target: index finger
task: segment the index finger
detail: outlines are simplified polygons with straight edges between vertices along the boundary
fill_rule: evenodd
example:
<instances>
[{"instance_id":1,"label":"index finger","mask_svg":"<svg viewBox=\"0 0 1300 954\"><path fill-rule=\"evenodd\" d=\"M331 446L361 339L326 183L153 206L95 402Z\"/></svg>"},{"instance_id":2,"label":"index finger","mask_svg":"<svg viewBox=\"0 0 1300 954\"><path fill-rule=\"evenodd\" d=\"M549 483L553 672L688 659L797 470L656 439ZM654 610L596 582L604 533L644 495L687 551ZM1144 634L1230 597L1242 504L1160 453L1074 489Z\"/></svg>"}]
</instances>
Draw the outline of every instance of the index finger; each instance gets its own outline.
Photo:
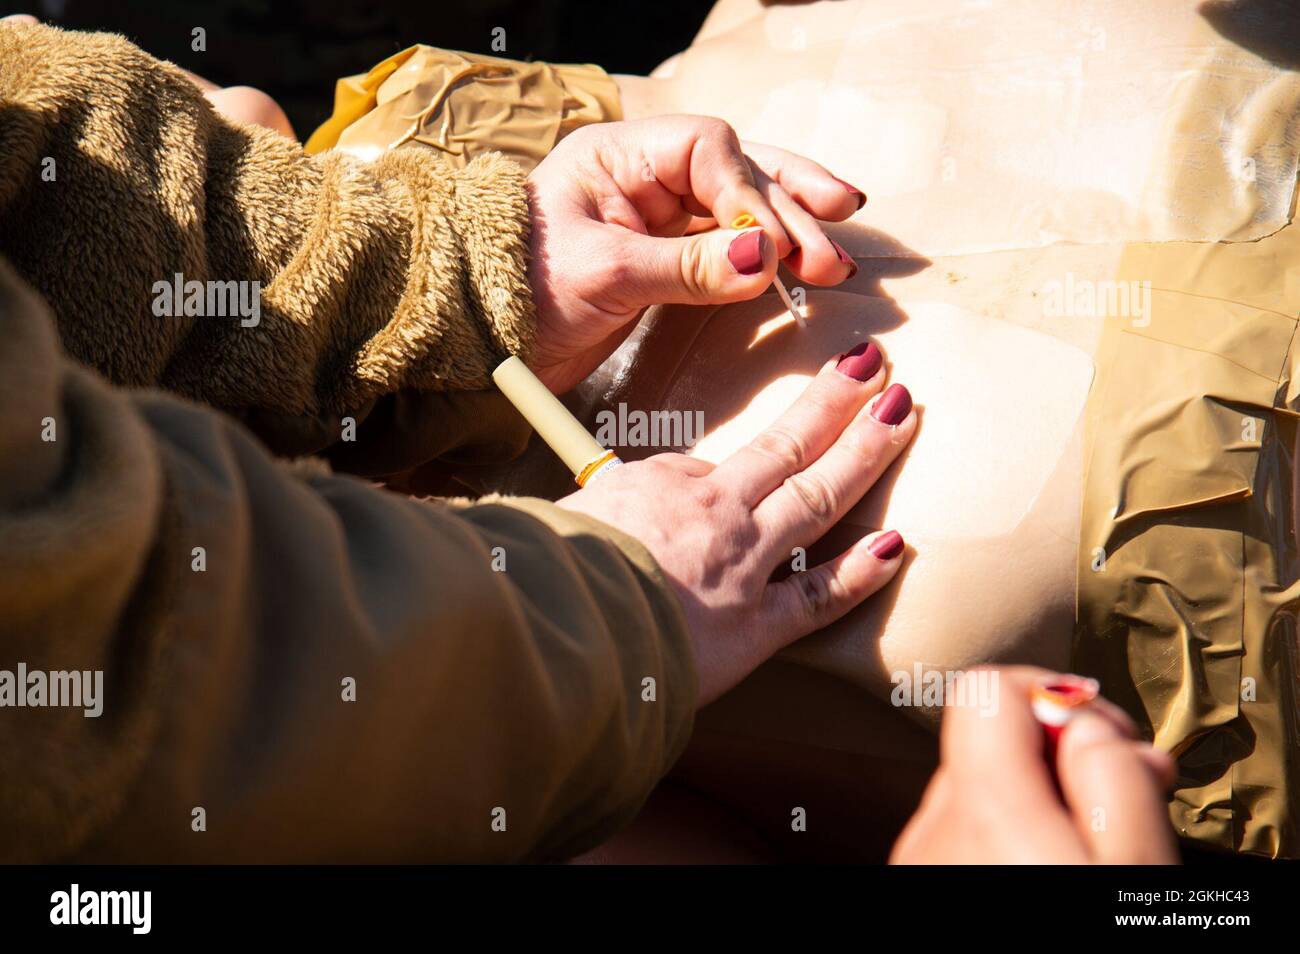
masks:
<instances>
[{"instance_id":1,"label":"index finger","mask_svg":"<svg viewBox=\"0 0 1300 954\"><path fill-rule=\"evenodd\" d=\"M646 159L658 184L678 196L688 210L696 212L707 209L718 223L729 223L743 215L752 215L775 245L779 259L792 252L793 245L783 223L755 183L751 168L735 132L726 122L715 118L683 115L631 121L627 124L640 139Z\"/></svg>"},{"instance_id":2,"label":"index finger","mask_svg":"<svg viewBox=\"0 0 1300 954\"><path fill-rule=\"evenodd\" d=\"M879 391L885 379L883 356L874 342L861 342L858 346L827 363L795 402L749 443L721 462L712 475L713 479L735 489L748 506L755 507L791 476L805 469L829 449L869 398Z\"/></svg>"},{"instance_id":3,"label":"index finger","mask_svg":"<svg viewBox=\"0 0 1300 954\"><path fill-rule=\"evenodd\" d=\"M865 205L867 197L861 190L839 178L813 160L777 147L746 141L741 143L749 158L788 193L802 207L817 219L824 221L842 221L851 217Z\"/></svg>"}]
</instances>

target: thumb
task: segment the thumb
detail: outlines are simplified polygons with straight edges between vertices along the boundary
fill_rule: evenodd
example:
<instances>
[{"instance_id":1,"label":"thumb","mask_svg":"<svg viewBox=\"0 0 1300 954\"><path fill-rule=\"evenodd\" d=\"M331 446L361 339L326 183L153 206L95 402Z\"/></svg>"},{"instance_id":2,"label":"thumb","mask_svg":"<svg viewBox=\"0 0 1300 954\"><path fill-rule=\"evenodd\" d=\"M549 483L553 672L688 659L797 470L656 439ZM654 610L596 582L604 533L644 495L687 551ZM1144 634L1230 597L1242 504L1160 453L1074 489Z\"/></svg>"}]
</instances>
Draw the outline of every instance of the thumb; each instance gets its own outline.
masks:
<instances>
[{"instance_id":1,"label":"thumb","mask_svg":"<svg viewBox=\"0 0 1300 954\"><path fill-rule=\"evenodd\" d=\"M1096 713L1084 712L1070 722L1062 734L1056 763L1063 793L1079 830L1097 862L1111 864L1157 864L1177 861L1161 783L1142 753L1144 746L1126 737L1112 721Z\"/></svg>"},{"instance_id":2,"label":"thumb","mask_svg":"<svg viewBox=\"0 0 1300 954\"><path fill-rule=\"evenodd\" d=\"M634 278L625 293L635 299L626 303L637 308L661 303L718 304L755 298L772 283L777 267L776 247L760 227L741 230L719 229L688 236L669 238L635 235L623 238L634 243L630 252L637 265L633 270Z\"/></svg>"}]
</instances>

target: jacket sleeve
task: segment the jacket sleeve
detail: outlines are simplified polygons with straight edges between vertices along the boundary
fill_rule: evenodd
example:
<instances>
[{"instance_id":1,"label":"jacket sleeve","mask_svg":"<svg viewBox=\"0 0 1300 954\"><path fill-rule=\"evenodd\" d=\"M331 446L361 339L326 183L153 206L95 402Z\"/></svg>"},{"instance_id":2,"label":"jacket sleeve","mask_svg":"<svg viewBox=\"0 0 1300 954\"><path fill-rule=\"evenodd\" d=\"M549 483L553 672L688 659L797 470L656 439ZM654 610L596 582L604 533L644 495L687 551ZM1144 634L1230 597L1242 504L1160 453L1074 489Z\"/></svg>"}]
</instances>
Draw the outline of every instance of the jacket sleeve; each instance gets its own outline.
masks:
<instances>
[{"instance_id":1,"label":"jacket sleeve","mask_svg":"<svg viewBox=\"0 0 1300 954\"><path fill-rule=\"evenodd\" d=\"M0 860L179 861L470 861L559 859L594 845L631 817L686 744L697 686L681 609L657 565L636 542L595 521L540 500L428 503L393 496L355 479L273 460L235 421L169 396L120 391L58 354L49 314L0 262L0 671L103 673L98 717L77 706L19 706L0 696Z\"/></svg>"},{"instance_id":2,"label":"jacket sleeve","mask_svg":"<svg viewBox=\"0 0 1300 954\"><path fill-rule=\"evenodd\" d=\"M66 352L119 385L160 387L221 409L243 420L280 454L314 453L339 440L350 416L362 428L369 411L399 393L483 392L466 402L454 397L432 402L447 421L446 431L419 434L419 446L393 448L404 435L389 433L386 447L410 466L466 445L519 448L528 434L522 419L497 408L491 435L476 413L483 403L505 403L490 391L490 370L510 353L527 357L535 330L526 270L529 218L524 176L518 166L496 154L485 155L459 171L444 168L423 148L391 149L367 164L333 151L308 157L297 143L268 130L235 124L220 116L181 71L112 34L69 32L42 25L2 24L0 28L0 252L48 300Z\"/></svg>"}]
</instances>

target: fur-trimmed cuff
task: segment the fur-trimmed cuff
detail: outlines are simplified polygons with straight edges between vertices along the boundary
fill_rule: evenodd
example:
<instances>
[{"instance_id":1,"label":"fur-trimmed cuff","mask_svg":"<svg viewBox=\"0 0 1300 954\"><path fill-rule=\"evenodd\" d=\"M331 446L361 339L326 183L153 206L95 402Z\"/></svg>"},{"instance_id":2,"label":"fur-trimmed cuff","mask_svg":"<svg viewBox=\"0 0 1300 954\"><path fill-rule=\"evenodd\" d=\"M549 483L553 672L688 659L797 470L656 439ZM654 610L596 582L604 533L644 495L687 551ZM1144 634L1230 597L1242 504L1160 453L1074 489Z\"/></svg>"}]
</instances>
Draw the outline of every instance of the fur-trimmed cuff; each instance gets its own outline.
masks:
<instances>
[{"instance_id":1,"label":"fur-trimmed cuff","mask_svg":"<svg viewBox=\"0 0 1300 954\"><path fill-rule=\"evenodd\" d=\"M527 276L530 229L530 212L526 189L526 176L518 163L493 152L475 159L455 177L453 226L461 237L466 262L466 275L471 307L485 318L502 360L512 354L526 360L535 338L535 311Z\"/></svg>"},{"instance_id":2,"label":"fur-trimmed cuff","mask_svg":"<svg viewBox=\"0 0 1300 954\"><path fill-rule=\"evenodd\" d=\"M497 154L482 155L463 169L449 170L422 147L410 146L384 153L368 169L382 186L400 182L409 193L405 203L410 217L409 275L402 303L385 329L366 343L362 354L360 379L383 383L381 393L404 387L436 391L491 388L491 371L509 355L527 356L535 335L534 307L527 274L530 216L525 177L519 165Z\"/></svg>"}]
</instances>

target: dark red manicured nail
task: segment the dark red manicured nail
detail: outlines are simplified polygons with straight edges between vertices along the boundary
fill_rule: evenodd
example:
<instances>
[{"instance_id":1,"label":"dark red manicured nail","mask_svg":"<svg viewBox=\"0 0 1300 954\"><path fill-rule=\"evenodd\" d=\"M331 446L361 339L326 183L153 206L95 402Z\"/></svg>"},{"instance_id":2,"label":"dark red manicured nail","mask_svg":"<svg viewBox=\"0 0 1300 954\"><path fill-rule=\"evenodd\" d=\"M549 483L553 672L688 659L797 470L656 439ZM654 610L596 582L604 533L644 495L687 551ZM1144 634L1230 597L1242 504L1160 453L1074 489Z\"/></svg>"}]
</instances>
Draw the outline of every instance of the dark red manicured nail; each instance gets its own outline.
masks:
<instances>
[{"instance_id":1,"label":"dark red manicured nail","mask_svg":"<svg viewBox=\"0 0 1300 954\"><path fill-rule=\"evenodd\" d=\"M903 552L905 544L901 535L896 531L890 530L876 537L868 546L869 551L878 559L884 562L894 559Z\"/></svg>"},{"instance_id":2,"label":"dark red manicured nail","mask_svg":"<svg viewBox=\"0 0 1300 954\"><path fill-rule=\"evenodd\" d=\"M883 362L883 357L877 346L872 342L862 342L841 357L836 366L839 372L860 382L864 382L871 379L879 370Z\"/></svg>"},{"instance_id":3,"label":"dark red manicured nail","mask_svg":"<svg viewBox=\"0 0 1300 954\"><path fill-rule=\"evenodd\" d=\"M728 250L728 258L733 268L741 275L751 275L761 272L764 266L764 256L766 237L762 229L752 229L733 239Z\"/></svg>"},{"instance_id":4,"label":"dark red manicured nail","mask_svg":"<svg viewBox=\"0 0 1300 954\"><path fill-rule=\"evenodd\" d=\"M912 398L907 388L900 384L892 384L882 395L871 409L871 415L880 422L888 426L896 426L902 423L907 417L913 406Z\"/></svg>"},{"instance_id":5,"label":"dark red manicured nail","mask_svg":"<svg viewBox=\"0 0 1300 954\"><path fill-rule=\"evenodd\" d=\"M841 179L834 177L849 193L855 197L857 204L857 209L861 209L867 200L865 193Z\"/></svg>"},{"instance_id":6,"label":"dark red manicured nail","mask_svg":"<svg viewBox=\"0 0 1300 954\"><path fill-rule=\"evenodd\" d=\"M834 240L830 240L841 262L851 267L848 277L851 278L857 273L858 267L854 259L848 255L844 249Z\"/></svg>"}]
</instances>

